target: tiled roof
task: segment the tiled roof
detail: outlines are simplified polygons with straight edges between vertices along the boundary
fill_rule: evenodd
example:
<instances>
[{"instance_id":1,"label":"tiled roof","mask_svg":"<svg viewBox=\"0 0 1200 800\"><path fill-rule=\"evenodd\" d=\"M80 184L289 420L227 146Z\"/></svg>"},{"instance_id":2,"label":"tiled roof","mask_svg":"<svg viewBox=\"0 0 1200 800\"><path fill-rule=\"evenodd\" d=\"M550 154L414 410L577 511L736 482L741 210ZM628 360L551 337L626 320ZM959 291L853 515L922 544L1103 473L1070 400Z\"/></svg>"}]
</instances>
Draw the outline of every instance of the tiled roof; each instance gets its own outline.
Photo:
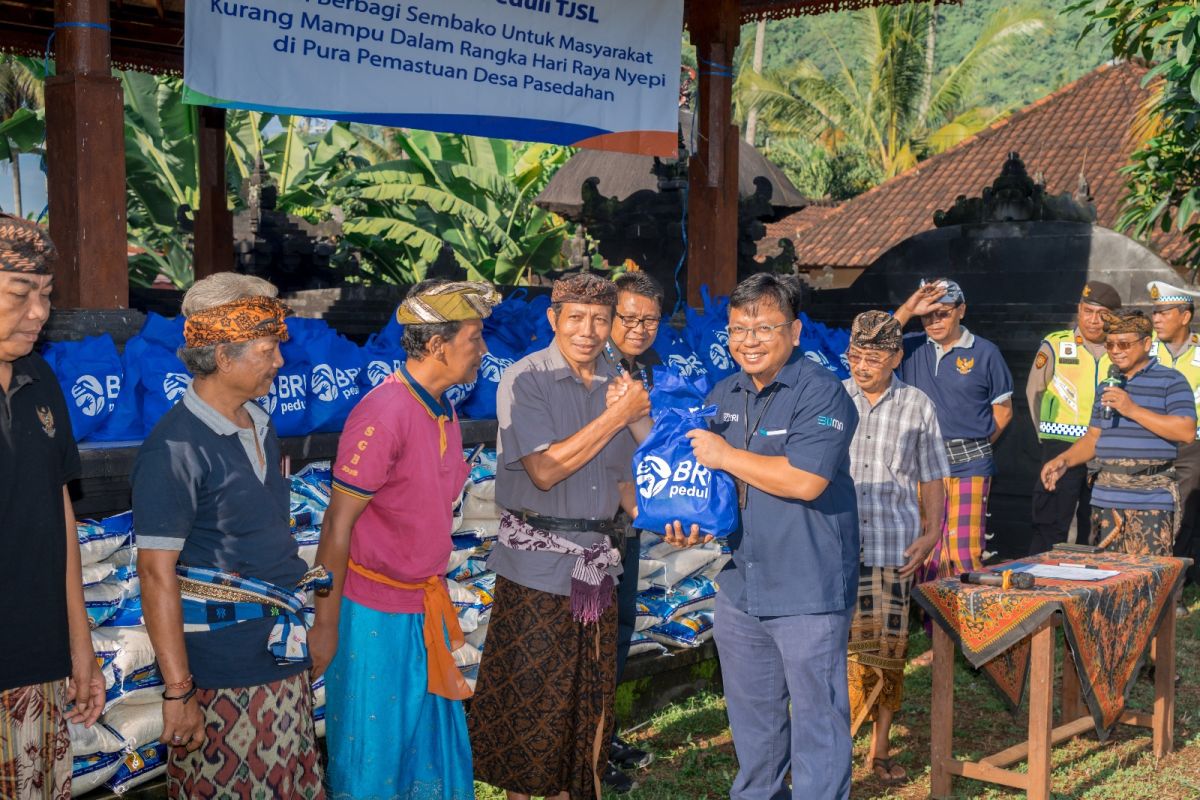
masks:
<instances>
[{"instance_id":1,"label":"tiled roof","mask_svg":"<svg viewBox=\"0 0 1200 800\"><path fill-rule=\"evenodd\" d=\"M790 236L794 241L799 269L866 268L891 247L913 235L932 228L934 210L950 208L958 195L976 196L997 177L1009 151L1018 151L1030 175L1043 174L1048 193L1075 192L1081 173L1088 181L1097 211L1098 224L1112 229L1118 217L1124 185L1120 172L1133 148L1130 131L1136 112L1149 93L1140 83L1147 69L1131 63L1102 66L1069 85L1016 112L969 139L833 209L809 207L771 224L759 252L775 253L779 237ZM1155 237L1152 247L1167 261L1179 260L1188 246L1183 236L1174 233Z\"/></svg>"}]
</instances>

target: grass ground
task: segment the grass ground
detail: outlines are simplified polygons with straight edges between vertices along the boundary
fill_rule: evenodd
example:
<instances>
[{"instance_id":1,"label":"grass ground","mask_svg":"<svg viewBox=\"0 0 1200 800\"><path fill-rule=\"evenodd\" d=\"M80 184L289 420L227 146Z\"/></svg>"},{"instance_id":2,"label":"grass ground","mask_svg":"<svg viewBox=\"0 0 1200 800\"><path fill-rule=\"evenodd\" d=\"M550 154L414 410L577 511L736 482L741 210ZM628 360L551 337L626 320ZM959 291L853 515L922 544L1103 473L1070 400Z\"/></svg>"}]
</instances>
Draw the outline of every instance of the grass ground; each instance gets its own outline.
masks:
<instances>
[{"instance_id":1,"label":"grass ground","mask_svg":"<svg viewBox=\"0 0 1200 800\"><path fill-rule=\"evenodd\" d=\"M1177 665L1183 677L1177 695L1175 752L1159 763L1150 754L1150 729L1117 726L1106 743L1099 743L1093 733L1054 748L1052 788L1055 800L1193 800L1200 798L1200 591L1193 588L1185 597L1192 613L1179 621L1177 632ZM726 797L737 769L722 696L706 693L664 709L627 737L654 752L655 762L635 776L640 787L626 797L630 800L676 800ZM909 665L906 677L906 697L892 729L893 757L909 772L909 783L890 788L875 779L865 765L869 730L866 725L855 742L852 796L858 800L912 800L928 797L931 669ZM1014 718L983 676L976 675L959 657L955 677L955 755L972 759L1004 748L1023 738L1028 718L1024 708ZM954 798L988 800L1025 797L1023 792L956 778ZM1131 707L1150 708L1152 685L1143 679L1134 690ZM910 639L910 654L915 657L930 648L929 640L920 633ZM505 795L491 786L477 784L479 800L500 800Z\"/></svg>"}]
</instances>

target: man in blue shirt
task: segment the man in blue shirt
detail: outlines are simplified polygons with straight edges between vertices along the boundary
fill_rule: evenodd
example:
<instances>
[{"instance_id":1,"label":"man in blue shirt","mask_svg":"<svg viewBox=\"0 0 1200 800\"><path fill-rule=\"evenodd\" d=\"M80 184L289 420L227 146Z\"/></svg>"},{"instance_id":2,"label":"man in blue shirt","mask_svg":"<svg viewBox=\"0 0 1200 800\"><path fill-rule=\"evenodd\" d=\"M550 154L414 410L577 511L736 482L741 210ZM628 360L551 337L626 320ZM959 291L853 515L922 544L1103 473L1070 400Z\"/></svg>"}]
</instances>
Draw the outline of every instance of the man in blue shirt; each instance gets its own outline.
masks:
<instances>
[{"instance_id":1,"label":"man in blue shirt","mask_svg":"<svg viewBox=\"0 0 1200 800\"><path fill-rule=\"evenodd\" d=\"M761 272L743 281L731 295L728 326L730 351L742 370L718 383L708 400L719 408L712 431L689 432L697 462L709 468L725 470L737 480L741 513L739 529L730 537L733 559L720 575L715 624L729 718L740 769L730 792L733 799L787 797L786 777L791 771L793 799L848 798L851 780L851 748L847 674L848 630L856 596L860 547L855 489L849 470L849 448L859 418L854 405L834 375L796 352L802 325L798 319L800 292L795 280ZM672 541L688 543L678 522Z\"/></svg>"},{"instance_id":2,"label":"man in blue shirt","mask_svg":"<svg viewBox=\"0 0 1200 800\"><path fill-rule=\"evenodd\" d=\"M1041 472L1043 482L1051 492L1066 470L1095 458L1100 467L1092 493L1092 543L1119 552L1171 556L1179 511L1179 500L1174 464L1179 445L1195 440L1196 414L1192 390L1183 375L1158 363L1149 353L1151 348L1151 321L1139 310L1123 310L1105 316L1106 346L1111 362L1123 372L1124 386L1107 385L1095 407L1087 434L1060 456L1046 463Z\"/></svg>"},{"instance_id":3,"label":"man in blue shirt","mask_svg":"<svg viewBox=\"0 0 1200 800\"><path fill-rule=\"evenodd\" d=\"M905 336L905 355L900 368L900 379L926 393L934 403L952 474L946 481L946 515L942 538L931 555L926 571L926 580L982 568L988 496L994 471L993 445L1012 419L1013 378L996 345L969 332L962 324L966 311L965 297L957 283L945 279L924 283L894 315L903 327L913 316L920 316L925 333Z\"/></svg>"}]
</instances>

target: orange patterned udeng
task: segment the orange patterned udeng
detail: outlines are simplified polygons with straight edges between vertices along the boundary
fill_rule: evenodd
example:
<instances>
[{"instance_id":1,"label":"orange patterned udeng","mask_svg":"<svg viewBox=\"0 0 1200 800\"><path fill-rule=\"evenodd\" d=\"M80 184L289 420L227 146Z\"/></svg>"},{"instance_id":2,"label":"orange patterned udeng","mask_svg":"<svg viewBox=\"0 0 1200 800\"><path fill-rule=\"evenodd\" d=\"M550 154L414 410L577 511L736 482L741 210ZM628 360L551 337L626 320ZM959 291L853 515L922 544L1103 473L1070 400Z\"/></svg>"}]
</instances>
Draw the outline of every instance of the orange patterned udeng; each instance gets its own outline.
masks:
<instances>
[{"instance_id":1,"label":"orange patterned udeng","mask_svg":"<svg viewBox=\"0 0 1200 800\"><path fill-rule=\"evenodd\" d=\"M184 333L186 348L195 348L218 344L237 343L275 335L281 342L288 340L288 332L284 320L290 313L289 307L278 299L264 296L244 298L195 313L186 319Z\"/></svg>"}]
</instances>

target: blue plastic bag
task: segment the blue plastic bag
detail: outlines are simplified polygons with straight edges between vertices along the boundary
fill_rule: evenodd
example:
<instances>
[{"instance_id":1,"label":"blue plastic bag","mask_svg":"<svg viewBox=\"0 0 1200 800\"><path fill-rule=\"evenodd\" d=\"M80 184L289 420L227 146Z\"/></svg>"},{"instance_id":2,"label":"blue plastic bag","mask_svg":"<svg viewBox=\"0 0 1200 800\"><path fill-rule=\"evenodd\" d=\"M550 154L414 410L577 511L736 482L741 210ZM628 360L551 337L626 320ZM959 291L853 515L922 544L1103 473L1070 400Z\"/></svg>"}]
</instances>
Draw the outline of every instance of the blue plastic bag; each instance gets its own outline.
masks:
<instances>
[{"instance_id":1,"label":"blue plastic bag","mask_svg":"<svg viewBox=\"0 0 1200 800\"><path fill-rule=\"evenodd\" d=\"M703 310L698 311L688 306L685 310L687 325L685 338L701 361L714 382L735 372L738 368L728 350L728 335L727 330L729 297L722 297L712 300L707 285L701 287Z\"/></svg>"},{"instance_id":2,"label":"blue plastic bag","mask_svg":"<svg viewBox=\"0 0 1200 800\"><path fill-rule=\"evenodd\" d=\"M674 373L685 378L693 378L707 375L707 369L684 337L670 325L665 324L660 326L653 347L665 366Z\"/></svg>"},{"instance_id":3,"label":"blue plastic bag","mask_svg":"<svg viewBox=\"0 0 1200 800\"><path fill-rule=\"evenodd\" d=\"M738 522L737 493L733 479L726 472L709 470L695 461L687 434L691 429L707 429L707 419L716 414L717 406L708 406L695 411L676 408L665 408L657 413L651 432L635 453L633 467L637 488L638 515L635 526L645 530L662 531L677 519L685 525L697 524L703 533L722 537L736 529Z\"/></svg>"},{"instance_id":4,"label":"blue plastic bag","mask_svg":"<svg viewBox=\"0 0 1200 800\"><path fill-rule=\"evenodd\" d=\"M90 437L90 441L129 441L142 439L145 431L142 415L142 356L152 346L139 335L132 338L127 342L121 358L123 377L119 393L112 411Z\"/></svg>"},{"instance_id":5,"label":"blue plastic bag","mask_svg":"<svg viewBox=\"0 0 1200 800\"><path fill-rule=\"evenodd\" d=\"M305 353L311 364L306 433L340 431L350 412L361 397L359 376L363 368L363 356L358 346L337 333L322 320L303 320L307 328Z\"/></svg>"},{"instance_id":6,"label":"blue plastic bag","mask_svg":"<svg viewBox=\"0 0 1200 800\"><path fill-rule=\"evenodd\" d=\"M316 330L312 324L317 321L293 317L285 320L289 333L289 340L280 344L280 348L284 363L271 386L268 394L257 400L270 415L278 436L299 436L309 432L309 418L308 411L311 373L313 366L309 359L308 348Z\"/></svg>"},{"instance_id":7,"label":"blue plastic bag","mask_svg":"<svg viewBox=\"0 0 1200 800\"><path fill-rule=\"evenodd\" d=\"M397 322L394 313L388 323L380 332L371 335L367 342L362 348L365 365L359 377L364 393L381 383L398 369L406 361L406 355L401 345L404 326Z\"/></svg>"},{"instance_id":8,"label":"blue plastic bag","mask_svg":"<svg viewBox=\"0 0 1200 800\"><path fill-rule=\"evenodd\" d=\"M483 357L474 388L458 408L462 415L476 419L496 419L496 392L503 373L527 353L533 333L533 324L528 310L530 305L520 297L507 299L495 307L492 314L483 324L483 336L489 351Z\"/></svg>"},{"instance_id":9,"label":"blue plastic bag","mask_svg":"<svg viewBox=\"0 0 1200 800\"><path fill-rule=\"evenodd\" d=\"M101 427L114 410L121 390L123 371L121 360L111 336L105 334L78 341L49 343L43 355L57 377L66 400L75 440L83 440Z\"/></svg>"},{"instance_id":10,"label":"blue plastic bag","mask_svg":"<svg viewBox=\"0 0 1200 800\"><path fill-rule=\"evenodd\" d=\"M651 414L653 418L657 418L659 412L672 408L683 410L696 410L705 405L706 399L711 387L706 376L701 375L691 379L682 377L665 367L657 366L652 369L653 383L650 393Z\"/></svg>"},{"instance_id":11,"label":"blue plastic bag","mask_svg":"<svg viewBox=\"0 0 1200 800\"><path fill-rule=\"evenodd\" d=\"M184 344L184 317L169 319L151 312L138 337L146 344L139 357L140 372L139 379L140 408L143 426L142 435L148 434L163 415L181 399L191 384L192 377L176 353Z\"/></svg>"}]
</instances>

